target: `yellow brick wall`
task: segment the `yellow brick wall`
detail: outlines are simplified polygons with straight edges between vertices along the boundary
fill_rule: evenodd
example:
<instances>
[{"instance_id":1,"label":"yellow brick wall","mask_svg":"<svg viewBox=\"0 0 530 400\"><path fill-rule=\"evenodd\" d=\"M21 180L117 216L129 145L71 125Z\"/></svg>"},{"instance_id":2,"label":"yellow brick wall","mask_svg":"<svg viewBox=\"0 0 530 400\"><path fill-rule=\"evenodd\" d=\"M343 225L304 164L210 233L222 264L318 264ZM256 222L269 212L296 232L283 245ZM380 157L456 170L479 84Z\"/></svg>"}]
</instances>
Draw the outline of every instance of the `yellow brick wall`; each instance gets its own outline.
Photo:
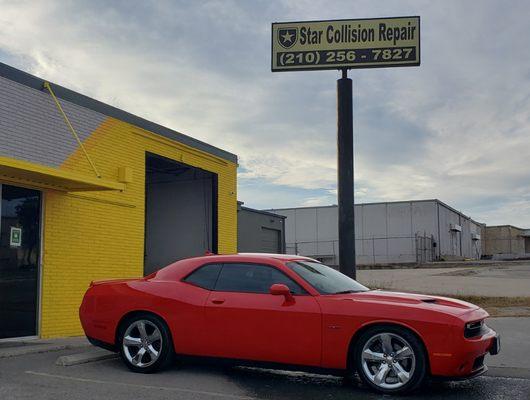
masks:
<instances>
[{"instance_id":1,"label":"yellow brick wall","mask_svg":"<svg viewBox=\"0 0 530 400\"><path fill-rule=\"evenodd\" d=\"M126 185L126 190L122 192L88 192L68 193L44 191L44 222L40 335L45 338L78 335L82 334L78 316L78 308L90 281L97 279L135 277L143 275L144 233L145 155L150 152L218 174L218 253L235 253L237 249L237 223L236 164L189 147L109 117L84 143L103 178L117 180L119 167L130 167L133 171L133 182ZM81 151L77 151L66 160L60 168L88 174L94 174Z\"/></svg>"}]
</instances>

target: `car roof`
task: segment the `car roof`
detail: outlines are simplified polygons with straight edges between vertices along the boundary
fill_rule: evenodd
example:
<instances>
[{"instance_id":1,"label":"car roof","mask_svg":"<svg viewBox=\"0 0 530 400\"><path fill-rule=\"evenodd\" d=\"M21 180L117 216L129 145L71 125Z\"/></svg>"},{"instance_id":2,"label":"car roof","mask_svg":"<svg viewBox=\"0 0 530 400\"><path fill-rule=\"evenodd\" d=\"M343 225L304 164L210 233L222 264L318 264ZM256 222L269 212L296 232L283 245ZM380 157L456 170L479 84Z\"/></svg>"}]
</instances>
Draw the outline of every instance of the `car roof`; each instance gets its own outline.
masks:
<instances>
[{"instance_id":1,"label":"car roof","mask_svg":"<svg viewBox=\"0 0 530 400\"><path fill-rule=\"evenodd\" d=\"M203 256L187 258L173 263L145 277L146 279L161 280L179 280L193 271L202 265L211 264L233 263L264 264L277 264L279 260L280 262L294 261L308 261L319 262L309 257L301 256L294 254L249 253L225 254L216 254L208 253Z\"/></svg>"},{"instance_id":2,"label":"car roof","mask_svg":"<svg viewBox=\"0 0 530 400\"><path fill-rule=\"evenodd\" d=\"M257 261L276 260L289 261L298 260L317 261L309 257L297 255L287 254L261 253L237 253L235 254L227 254L223 255L213 254L209 254L202 256L198 257L194 257L194 259L210 260L222 262L223 261Z\"/></svg>"},{"instance_id":3,"label":"car roof","mask_svg":"<svg viewBox=\"0 0 530 400\"><path fill-rule=\"evenodd\" d=\"M257 257L270 258L282 260L306 260L317 261L309 257L299 255L285 254L263 253L239 253L236 255L246 257Z\"/></svg>"},{"instance_id":4,"label":"car roof","mask_svg":"<svg viewBox=\"0 0 530 400\"><path fill-rule=\"evenodd\" d=\"M220 255L207 253L209 254L202 256L183 259L167 266L148 276L145 278L158 280L175 279L180 279L201 265L212 263L264 263L273 264L279 260L285 262L299 260L318 262L318 261L308 257L296 255L261 253L244 253Z\"/></svg>"}]
</instances>

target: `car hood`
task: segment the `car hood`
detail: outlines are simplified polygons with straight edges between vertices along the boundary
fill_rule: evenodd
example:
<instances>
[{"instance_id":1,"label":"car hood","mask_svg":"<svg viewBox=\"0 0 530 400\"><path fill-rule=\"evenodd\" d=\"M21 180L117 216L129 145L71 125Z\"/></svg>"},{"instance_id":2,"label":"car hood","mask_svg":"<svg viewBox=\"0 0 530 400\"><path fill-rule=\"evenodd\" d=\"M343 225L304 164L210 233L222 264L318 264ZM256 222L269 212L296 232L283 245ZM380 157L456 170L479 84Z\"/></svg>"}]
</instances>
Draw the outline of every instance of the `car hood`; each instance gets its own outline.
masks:
<instances>
[{"instance_id":1,"label":"car hood","mask_svg":"<svg viewBox=\"0 0 530 400\"><path fill-rule=\"evenodd\" d=\"M397 292L378 290L371 290L363 292L346 295L353 300L374 303L404 305L417 306L422 308L426 308L454 315L461 315L471 311L479 309L479 307L471 303L451 298L420 294Z\"/></svg>"}]
</instances>

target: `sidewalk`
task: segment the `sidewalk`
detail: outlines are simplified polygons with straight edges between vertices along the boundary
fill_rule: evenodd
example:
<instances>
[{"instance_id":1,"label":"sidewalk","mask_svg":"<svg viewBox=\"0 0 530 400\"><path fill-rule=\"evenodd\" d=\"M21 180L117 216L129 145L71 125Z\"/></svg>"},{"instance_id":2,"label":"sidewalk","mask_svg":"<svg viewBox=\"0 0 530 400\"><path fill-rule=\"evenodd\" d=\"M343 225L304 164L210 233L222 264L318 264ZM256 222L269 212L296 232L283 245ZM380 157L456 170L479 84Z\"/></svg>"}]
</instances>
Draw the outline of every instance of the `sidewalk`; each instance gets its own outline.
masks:
<instances>
[{"instance_id":1,"label":"sidewalk","mask_svg":"<svg viewBox=\"0 0 530 400\"><path fill-rule=\"evenodd\" d=\"M29 354L41 353L69 349L86 349L92 347L92 346L84 336L80 337L75 337L51 339L34 339L5 341L0 341L0 358L5 358L10 357L21 356Z\"/></svg>"}]
</instances>

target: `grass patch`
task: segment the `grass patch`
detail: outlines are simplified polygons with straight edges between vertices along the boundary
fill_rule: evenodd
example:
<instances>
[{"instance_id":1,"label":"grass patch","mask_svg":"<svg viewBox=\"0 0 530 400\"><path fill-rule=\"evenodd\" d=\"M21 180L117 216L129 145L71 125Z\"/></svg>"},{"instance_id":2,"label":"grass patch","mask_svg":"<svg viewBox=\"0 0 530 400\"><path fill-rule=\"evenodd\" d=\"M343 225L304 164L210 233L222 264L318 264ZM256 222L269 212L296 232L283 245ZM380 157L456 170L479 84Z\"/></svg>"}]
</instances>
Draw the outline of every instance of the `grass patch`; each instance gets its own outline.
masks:
<instances>
[{"instance_id":1,"label":"grass patch","mask_svg":"<svg viewBox=\"0 0 530 400\"><path fill-rule=\"evenodd\" d=\"M530 307L530 297L490 297L484 296L462 295L439 295L441 296L450 297L454 298L475 304L484 308L491 307Z\"/></svg>"},{"instance_id":2,"label":"grass patch","mask_svg":"<svg viewBox=\"0 0 530 400\"><path fill-rule=\"evenodd\" d=\"M484 309L489 313L491 317L530 317L530 297L497 297L475 296L460 296L450 296L476 305Z\"/></svg>"}]
</instances>

